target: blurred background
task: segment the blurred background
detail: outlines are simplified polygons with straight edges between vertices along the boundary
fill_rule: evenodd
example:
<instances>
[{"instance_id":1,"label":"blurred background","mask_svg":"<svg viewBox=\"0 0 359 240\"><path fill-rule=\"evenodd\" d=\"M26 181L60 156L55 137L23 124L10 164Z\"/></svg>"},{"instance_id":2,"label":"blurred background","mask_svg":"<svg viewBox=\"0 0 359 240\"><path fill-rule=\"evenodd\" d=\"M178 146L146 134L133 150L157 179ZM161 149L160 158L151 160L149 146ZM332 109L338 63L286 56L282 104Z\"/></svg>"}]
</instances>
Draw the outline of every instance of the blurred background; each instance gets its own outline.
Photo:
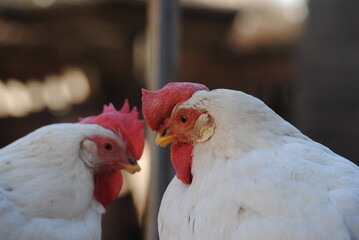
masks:
<instances>
[{"instance_id":1,"label":"blurred background","mask_svg":"<svg viewBox=\"0 0 359 240\"><path fill-rule=\"evenodd\" d=\"M43 125L61 122L76 122L77 118L100 113L103 105L112 102L117 108L121 107L125 98L129 99L131 106L141 107L141 88L156 89L162 86L168 81L186 81L203 83L210 88L229 88L243 91L258 97L284 118L295 125L305 134L358 164L359 106L359 2L355 0L211 0L35 0L0 0L0 148ZM168 181L174 176L167 153L153 146L153 134L147 129L147 142L145 151L140 163L143 170L134 176L126 175L125 184L118 200L108 208L103 220L103 239L150 240L157 239L156 221L158 205Z\"/></svg>"}]
</instances>

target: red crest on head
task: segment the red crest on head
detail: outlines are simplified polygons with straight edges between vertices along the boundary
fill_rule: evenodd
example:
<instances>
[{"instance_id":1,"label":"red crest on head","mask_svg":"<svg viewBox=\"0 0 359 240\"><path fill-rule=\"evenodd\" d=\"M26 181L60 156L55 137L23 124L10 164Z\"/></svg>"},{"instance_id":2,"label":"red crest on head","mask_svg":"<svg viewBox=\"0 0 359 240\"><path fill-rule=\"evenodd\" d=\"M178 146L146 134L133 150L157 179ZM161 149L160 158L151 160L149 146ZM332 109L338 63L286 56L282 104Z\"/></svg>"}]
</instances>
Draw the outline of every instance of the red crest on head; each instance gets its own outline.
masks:
<instances>
[{"instance_id":1,"label":"red crest on head","mask_svg":"<svg viewBox=\"0 0 359 240\"><path fill-rule=\"evenodd\" d=\"M136 159L140 158L143 152L144 146L144 121L138 119L139 114L135 106L130 112L130 107L127 99L126 99L123 106L118 112L113 105L114 104L104 105L103 111L100 115L96 116L92 116L84 118L80 118L80 123L89 124L97 124L107 129L111 130L118 135L122 137L129 151Z\"/></svg>"},{"instance_id":2,"label":"red crest on head","mask_svg":"<svg viewBox=\"0 0 359 240\"><path fill-rule=\"evenodd\" d=\"M173 82L169 83L161 89L152 92L144 89L142 89L142 112L146 121L151 129L155 131L159 131L165 119L170 117L173 109L178 103L181 103L187 100L196 92L202 90L210 90L204 85L196 83L184 82Z\"/></svg>"}]
</instances>

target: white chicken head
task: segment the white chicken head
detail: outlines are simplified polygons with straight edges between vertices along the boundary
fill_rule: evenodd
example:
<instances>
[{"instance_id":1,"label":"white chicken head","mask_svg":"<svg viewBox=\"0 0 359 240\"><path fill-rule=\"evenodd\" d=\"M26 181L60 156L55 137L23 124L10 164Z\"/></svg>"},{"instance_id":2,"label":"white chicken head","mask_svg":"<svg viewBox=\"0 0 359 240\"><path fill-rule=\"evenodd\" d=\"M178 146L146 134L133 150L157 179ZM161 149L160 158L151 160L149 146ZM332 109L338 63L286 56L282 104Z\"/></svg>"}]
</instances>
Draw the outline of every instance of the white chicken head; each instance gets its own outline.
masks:
<instances>
[{"instance_id":1,"label":"white chicken head","mask_svg":"<svg viewBox=\"0 0 359 240\"><path fill-rule=\"evenodd\" d=\"M201 84L181 82L170 83L161 89L153 92L142 89L143 96L142 101L143 104L142 109L144 117L151 128L159 133L156 139L156 143L162 147L164 147L173 142L171 149L171 159L178 178L186 184L190 184L192 180L191 169L193 145L199 143L205 142L211 138L215 130L215 126L213 118L204 110L199 108L187 108L181 104L190 98L195 92L203 90L208 91L207 87Z\"/></svg>"},{"instance_id":2,"label":"white chicken head","mask_svg":"<svg viewBox=\"0 0 359 240\"><path fill-rule=\"evenodd\" d=\"M82 119L80 119L80 123L85 124L96 124L112 131L117 137L117 139L105 137L97 137L85 139L81 144L81 149L80 156L87 166L95 170L95 198L104 206L106 206L116 199L123 183L122 175L117 169L123 169L131 173L135 173L141 169L137 163L137 159L140 159L144 146L144 122L138 119L138 113L135 107L131 111L127 99L121 110L117 111L112 104L104 107L103 113L97 116L93 116Z\"/></svg>"}]
</instances>

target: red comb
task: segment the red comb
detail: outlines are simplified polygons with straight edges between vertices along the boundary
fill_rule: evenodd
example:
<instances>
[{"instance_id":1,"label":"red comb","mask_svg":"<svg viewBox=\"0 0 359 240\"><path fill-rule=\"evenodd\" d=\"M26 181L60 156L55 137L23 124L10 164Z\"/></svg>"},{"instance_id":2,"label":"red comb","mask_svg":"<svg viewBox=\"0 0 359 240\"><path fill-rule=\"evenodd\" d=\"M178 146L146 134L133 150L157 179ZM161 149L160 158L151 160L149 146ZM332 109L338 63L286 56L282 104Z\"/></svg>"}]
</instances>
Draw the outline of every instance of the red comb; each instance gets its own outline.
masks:
<instances>
[{"instance_id":1,"label":"red comb","mask_svg":"<svg viewBox=\"0 0 359 240\"><path fill-rule=\"evenodd\" d=\"M210 90L204 85L196 83L184 82L173 82L169 83L161 89L152 92L144 89L142 89L142 112L146 121L151 129L155 131L159 131L165 119L170 117L172 111L175 106L179 103L181 103L187 100L196 92L202 90Z\"/></svg>"},{"instance_id":2,"label":"red comb","mask_svg":"<svg viewBox=\"0 0 359 240\"><path fill-rule=\"evenodd\" d=\"M126 99L123 106L118 112L113 105L114 104L104 105L103 111L100 115L96 116L92 116L84 118L80 118L80 123L87 124L97 124L107 129L111 130L122 137L125 142L127 147L136 159L140 158L142 154L144 146L144 121L138 119L139 114L135 106L130 112L130 107L127 99Z\"/></svg>"}]
</instances>

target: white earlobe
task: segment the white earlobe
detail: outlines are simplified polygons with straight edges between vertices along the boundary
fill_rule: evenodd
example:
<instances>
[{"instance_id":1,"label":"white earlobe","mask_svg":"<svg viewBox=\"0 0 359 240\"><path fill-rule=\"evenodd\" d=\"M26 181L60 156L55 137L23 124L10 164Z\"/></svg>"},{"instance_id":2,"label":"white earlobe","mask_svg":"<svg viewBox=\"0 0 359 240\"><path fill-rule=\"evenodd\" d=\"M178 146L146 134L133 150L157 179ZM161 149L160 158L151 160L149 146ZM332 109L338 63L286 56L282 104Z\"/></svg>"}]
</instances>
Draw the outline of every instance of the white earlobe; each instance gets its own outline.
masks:
<instances>
[{"instance_id":1,"label":"white earlobe","mask_svg":"<svg viewBox=\"0 0 359 240\"><path fill-rule=\"evenodd\" d=\"M202 114L198 119L196 123L196 125L199 121L202 122L198 124L201 124L203 126L200 131L199 136L199 137L196 141L197 143L201 143L205 142L211 138L214 133L215 129L215 125L212 118L207 114Z\"/></svg>"},{"instance_id":2,"label":"white earlobe","mask_svg":"<svg viewBox=\"0 0 359 240\"><path fill-rule=\"evenodd\" d=\"M95 143L87 139L85 139L85 140L81 142L80 152L79 153L80 157L84 162L87 166L92 168L95 167L95 157L97 154L97 147Z\"/></svg>"}]
</instances>

